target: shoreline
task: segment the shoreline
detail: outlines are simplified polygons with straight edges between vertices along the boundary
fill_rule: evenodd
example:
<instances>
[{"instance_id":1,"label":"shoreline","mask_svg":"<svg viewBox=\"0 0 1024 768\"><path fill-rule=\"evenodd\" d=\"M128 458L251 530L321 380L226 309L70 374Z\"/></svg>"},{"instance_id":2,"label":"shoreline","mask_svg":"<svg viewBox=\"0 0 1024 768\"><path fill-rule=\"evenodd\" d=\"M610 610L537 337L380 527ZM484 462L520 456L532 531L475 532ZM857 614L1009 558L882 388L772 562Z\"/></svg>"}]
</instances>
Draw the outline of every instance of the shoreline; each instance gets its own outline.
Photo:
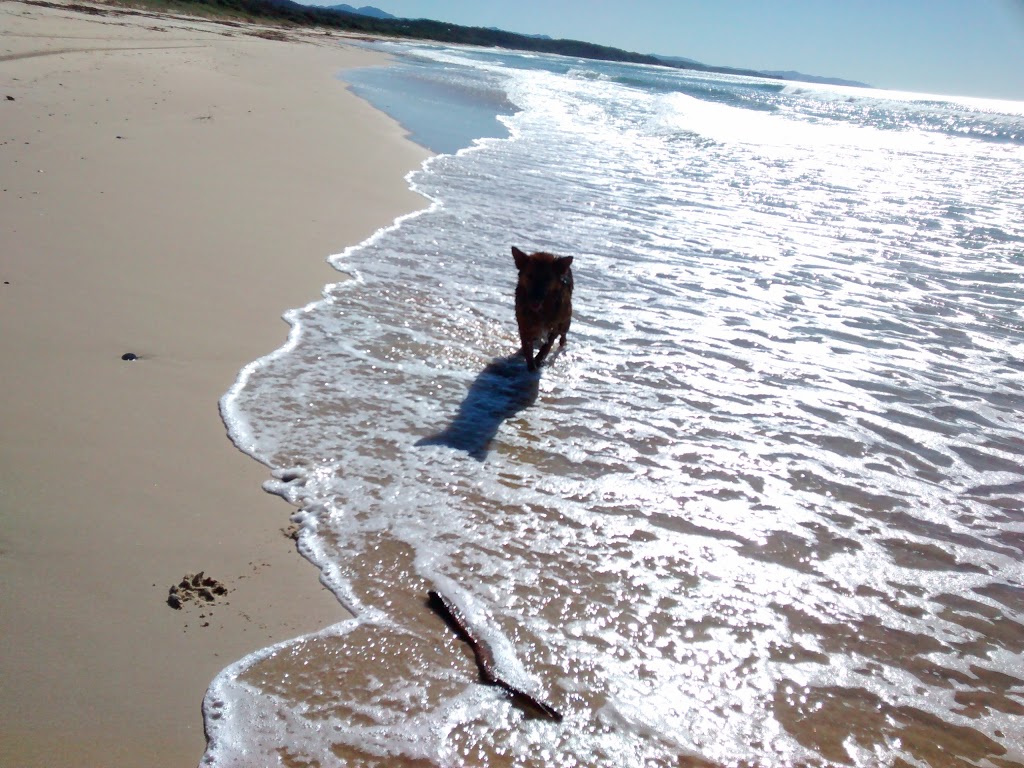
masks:
<instances>
[{"instance_id":1,"label":"shoreline","mask_svg":"<svg viewBox=\"0 0 1024 768\"><path fill-rule=\"evenodd\" d=\"M99 7L99 12L5 0L0 5L0 110L0 223L7 251L0 263L0 359L4 360L5 396L0 402L0 615L5 637L0 647L0 763L18 765L174 766L198 763L206 746L201 707L208 686L221 670L252 652L348 617L289 538L290 505L260 488L270 471L231 444L217 406L244 366L282 345L289 334L281 313L316 299L325 285L343 278L326 259L427 202L408 188L404 177L430 154L408 140L396 122L355 96L334 76L342 69L387 61L382 55L345 46L340 36ZM178 585L180 610L167 603L173 585Z\"/></svg>"}]
</instances>

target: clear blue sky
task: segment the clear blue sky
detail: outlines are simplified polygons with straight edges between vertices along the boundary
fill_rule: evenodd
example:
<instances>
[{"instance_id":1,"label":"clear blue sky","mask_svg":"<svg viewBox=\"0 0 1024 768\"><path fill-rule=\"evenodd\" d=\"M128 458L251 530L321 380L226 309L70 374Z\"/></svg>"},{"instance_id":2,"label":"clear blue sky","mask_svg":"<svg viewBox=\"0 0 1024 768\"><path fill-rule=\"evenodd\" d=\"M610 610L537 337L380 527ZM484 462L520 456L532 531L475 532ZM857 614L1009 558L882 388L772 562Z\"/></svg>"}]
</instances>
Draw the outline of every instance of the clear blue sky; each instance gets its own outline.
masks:
<instances>
[{"instance_id":1,"label":"clear blue sky","mask_svg":"<svg viewBox=\"0 0 1024 768\"><path fill-rule=\"evenodd\" d=\"M796 70L806 73L862 81L883 88L945 94L1024 100L1024 0L348 0L354 6L371 5L403 18L424 18L588 41L645 53L684 56L708 64L767 70ZM305 0L328 6L340 0Z\"/></svg>"}]
</instances>

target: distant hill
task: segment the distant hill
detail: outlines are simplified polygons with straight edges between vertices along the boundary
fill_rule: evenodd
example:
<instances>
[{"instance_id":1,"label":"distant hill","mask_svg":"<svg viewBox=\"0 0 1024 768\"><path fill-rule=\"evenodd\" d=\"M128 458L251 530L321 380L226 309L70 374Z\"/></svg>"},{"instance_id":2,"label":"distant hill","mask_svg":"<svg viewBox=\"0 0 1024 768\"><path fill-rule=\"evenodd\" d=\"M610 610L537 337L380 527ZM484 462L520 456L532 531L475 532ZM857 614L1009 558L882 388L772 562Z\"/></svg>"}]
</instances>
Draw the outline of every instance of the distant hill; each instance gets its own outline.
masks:
<instances>
[{"instance_id":1,"label":"distant hill","mask_svg":"<svg viewBox=\"0 0 1024 768\"><path fill-rule=\"evenodd\" d=\"M550 36L543 34L523 34L524 37L532 38L542 40L554 40ZM502 32L501 28L491 26L486 29L497 32Z\"/></svg>"},{"instance_id":2,"label":"distant hill","mask_svg":"<svg viewBox=\"0 0 1024 768\"><path fill-rule=\"evenodd\" d=\"M326 7L330 10L333 10L381 19L396 19L397 17L373 6L365 6L357 8L347 4L339 4Z\"/></svg>"},{"instance_id":3,"label":"distant hill","mask_svg":"<svg viewBox=\"0 0 1024 768\"><path fill-rule=\"evenodd\" d=\"M765 74L771 76L788 80L819 84L824 84L845 86L867 88L873 88L873 86L861 82L836 78L809 75L795 71L766 71Z\"/></svg>"},{"instance_id":4,"label":"distant hill","mask_svg":"<svg viewBox=\"0 0 1024 768\"><path fill-rule=\"evenodd\" d=\"M774 79L779 79L818 84L824 84L868 88L873 88L873 86L861 82L830 77L824 77L804 74L796 71L789 70L787 71L761 71L757 74ZM728 68L711 68L695 60L683 57L656 55L658 59L665 63L675 67L690 69L711 70L728 70Z\"/></svg>"},{"instance_id":5,"label":"distant hill","mask_svg":"<svg viewBox=\"0 0 1024 768\"><path fill-rule=\"evenodd\" d=\"M663 65L679 69L743 76L764 77L775 77L759 71L721 66L715 66L707 65L692 59L677 56L651 55L650 58Z\"/></svg>"},{"instance_id":6,"label":"distant hill","mask_svg":"<svg viewBox=\"0 0 1024 768\"><path fill-rule=\"evenodd\" d=\"M340 30L374 36L384 36L556 54L588 59L659 65L702 71L744 75L766 76L759 72L693 64L672 64L656 57L583 41L530 36L499 30L465 26L426 19L411 19L366 15L367 10L382 12L369 6L358 9L348 5L331 8L305 5L289 0L174 0L176 5L220 16L234 16L250 20L254 19L288 25L309 26Z\"/></svg>"},{"instance_id":7,"label":"distant hill","mask_svg":"<svg viewBox=\"0 0 1024 768\"><path fill-rule=\"evenodd\" d=\"M695 60L683 57L673 56L668 56L655 54L655 57L668 64L679 67L689 67L695 65L703 67L702 63Z\"/></svg>"}]
</instances>

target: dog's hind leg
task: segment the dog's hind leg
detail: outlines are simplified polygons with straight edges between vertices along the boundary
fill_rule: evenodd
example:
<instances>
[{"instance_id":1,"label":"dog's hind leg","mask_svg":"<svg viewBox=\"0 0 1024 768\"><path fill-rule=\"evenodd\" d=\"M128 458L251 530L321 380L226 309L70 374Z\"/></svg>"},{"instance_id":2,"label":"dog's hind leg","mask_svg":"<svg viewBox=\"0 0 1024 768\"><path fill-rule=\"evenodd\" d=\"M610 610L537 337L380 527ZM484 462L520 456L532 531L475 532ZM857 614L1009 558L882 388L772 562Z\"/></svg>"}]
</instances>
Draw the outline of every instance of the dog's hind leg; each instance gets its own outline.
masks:
<instances>
[{"instance_id":1,"label":"dog's hind leg","mask_svg":"<svg viewBox=\"0 0 1024 768\"><path fill-rule=\"evenodd\" d=\"M571 314L565 319L564 324L556 331L560 334L559 345L561 349L566 344L567 336L571 323Z\"/></svg>"}]
</instances>

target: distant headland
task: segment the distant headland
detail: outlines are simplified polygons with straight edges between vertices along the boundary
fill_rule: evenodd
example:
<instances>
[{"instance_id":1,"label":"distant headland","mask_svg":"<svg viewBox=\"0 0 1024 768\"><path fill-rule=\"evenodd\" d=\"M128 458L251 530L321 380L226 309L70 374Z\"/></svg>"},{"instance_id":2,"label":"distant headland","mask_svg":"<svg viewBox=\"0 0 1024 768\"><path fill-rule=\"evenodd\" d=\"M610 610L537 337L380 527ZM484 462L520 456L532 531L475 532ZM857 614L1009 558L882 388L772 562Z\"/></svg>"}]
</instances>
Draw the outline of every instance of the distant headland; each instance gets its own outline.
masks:
<instances>
[{"instance_id":1,"label":"distant headland","mask_svg":"<svg viewBox=\"0 0 1024 768\"><path fill-rule=\"evenodd\" d=\"M813 76L791 71L771 72L722 66L713 66L681 57L637 53L613 47L575 40L551 38L545 35L530 35L514 33L494 28L473 27L426 19L407 19L397 17L373 6L356 7L346 4L327 6L310 6L287 0L129 0L123 4L152 7L157 5L161 11L178 9L215 16L225 16L303 26L315 26L363 34L557 54L587 59L645 64L704 72L864 87L871 86L853 81Z\"/></svg>"}]
</instances>

